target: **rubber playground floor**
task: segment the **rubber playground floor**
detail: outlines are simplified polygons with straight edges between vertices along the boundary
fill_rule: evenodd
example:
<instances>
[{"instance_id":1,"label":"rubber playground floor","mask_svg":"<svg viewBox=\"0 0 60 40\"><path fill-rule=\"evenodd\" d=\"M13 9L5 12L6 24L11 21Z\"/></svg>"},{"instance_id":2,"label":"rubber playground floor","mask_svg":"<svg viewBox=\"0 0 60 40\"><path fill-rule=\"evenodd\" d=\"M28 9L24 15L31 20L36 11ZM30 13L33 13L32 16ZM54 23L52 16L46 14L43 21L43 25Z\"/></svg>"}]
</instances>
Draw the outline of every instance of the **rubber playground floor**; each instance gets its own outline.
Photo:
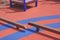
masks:
<instances>
[{"instance_id":1,"label":"rubber playground floor","mask_svg":"<svg viewBox=\"0 0 60 40\"><path fill-rule=\"evenodd\" d=\"M1 9L0 10L0 17L3 17L12 21L17 22L24 25L30 29L20 31L13 29L12 28L12 27L16 27L11 24L0 21L0 40L60 40L60 35L58 34L53 33L45 30L41 29L39 33L35 33L35 29L36 30L34 27L27 24L29 22L35 22L35 23L44 25L55 29L60 30L60 4L58 3L53 2L55 1L39 1L38 3L38 7L34 7L34 3L28 5L27 7L27 11L25 12L24 12L22 7L24 6L21 6L17 7L16 5L12 8L11 9L8 5Z\"/></svg>"}]
</instances>

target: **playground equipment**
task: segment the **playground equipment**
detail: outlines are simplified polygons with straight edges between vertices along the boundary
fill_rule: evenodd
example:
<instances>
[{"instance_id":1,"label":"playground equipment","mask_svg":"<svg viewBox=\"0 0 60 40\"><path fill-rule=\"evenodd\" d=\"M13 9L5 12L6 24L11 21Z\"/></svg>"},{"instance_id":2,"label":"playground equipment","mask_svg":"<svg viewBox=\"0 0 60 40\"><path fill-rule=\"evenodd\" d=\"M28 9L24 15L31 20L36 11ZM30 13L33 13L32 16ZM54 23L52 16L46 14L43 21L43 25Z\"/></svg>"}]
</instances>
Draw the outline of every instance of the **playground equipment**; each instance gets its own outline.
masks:
<instances>
[{"instance_id":1,"label":"playground equipment","mask_svg":"<svg viewBox=\"0 0 60 40\"><path fill-rule=\"evenodd\" d=\"M36 24L32 22L28 23L28 24L33 26L36 27L36 32L39 32L40 27L41 28L54 33L59 34L60 34L60 31L52 28L46 27L48 26L40 25ZM12 24L16 26L16 29L23 28L24 29L28 29L28 28L18 23L10 21L10 20L4 18L0 18L0 20L8 23Z\"/></svg>"},{"instance_id":2,"label":"playground equipment","mask_svg":"<svg viewBox=\"0 0 60 40\"><path fill-rule=\"evenodd\" d=\"M38 0L10 0L10 8L12 8L12 3L18 3L24 5L24 10L25 12L27 8L26 7L27 4L35 2L35 5L37 8L38 4Z\"/></svg>"},{"instance_id":3,"label":"playground equipment","mask_svg":"<svg viewBox=\"0 0 60 40\"><path fill-rule=\"evenodd\" d=\"M7 4L6 0L0 0L0 8L2 8Z\"/></svg>"},{"instance_id":4,"label":"playground equipment","mask_svg":"<svg viewBox=\"0 0 60 40\"><path fill-rule=\"evenodd\" d=\"M34 26L35 28L36 26L36 30L38 33L40 28L47 30L48 31L49 31L53 32L57 34L60 34L60 31L57 30L49 27L43 25L39 25L35 23L31 22L27 24Z\"/></svg>"}]
</instances>

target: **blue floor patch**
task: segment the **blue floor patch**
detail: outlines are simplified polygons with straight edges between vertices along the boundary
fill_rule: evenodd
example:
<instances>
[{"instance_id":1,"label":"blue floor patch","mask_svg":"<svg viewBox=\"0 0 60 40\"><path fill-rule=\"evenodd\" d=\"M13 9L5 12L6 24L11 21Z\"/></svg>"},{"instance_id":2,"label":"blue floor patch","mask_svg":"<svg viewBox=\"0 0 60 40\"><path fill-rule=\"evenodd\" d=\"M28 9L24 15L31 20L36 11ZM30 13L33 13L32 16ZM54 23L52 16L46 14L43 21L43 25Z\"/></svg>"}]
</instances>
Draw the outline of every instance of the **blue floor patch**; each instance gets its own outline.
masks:
<instances>
[{"instance_id":1,"label":"blue floor patch","mask_svg":"<svg viewBox=\"0 0 60 40\"><path fill-rule=\"evenodd\" d=\"M31 22L35 22L40 21L53 19L60 18L60 15L54 15L52 16L47 16L34 18L27 19L25 20L17 21L18 23L25 24L31 21ZM7 25L0 26L0 30L4 30L10 27L14 27L10 24L5 24Z\"/></svg>"},{"instance_id":2,"label":"blue floor patch","mask_svg":"<svg viewBox=\"0 0 60 40\"><path fill-rule=\"evenodd\" d=\"M45 25L47 26L50 26L52 28L60 28L60 21L59 23L49 24Z\"/></svg>"},{"instance_id":3,"label":"blue floor patch","mask_svg":"<svg viewBox=\"0 0 60 40\"><path fill-rule=\"evenodd\" d=\"M0 26L0 31L5 30L5 29L13 27L13 25L9 24L5 24Z\"/></svg>"},{"instance_id":4,"label":"blue floor patch","mask_svg":"<svg viewBox=\"0 0 60 40\"><path fill-rule=\"evenodd\" d=\"M24 37L32 34L35 33L35 29L36 31L35 27L30 29L24 30L26 32L17 32L8 36L5 37L0 40L16 40L20 38L23 38Z\"/></svg>"},{"instance_id":5,"label":"blue floor patch","mask_svg":"<svg viewBox=\"0 0 60 40\"><path fill-rule=\"evenodd\" d=\"M36 28L34 26L33 28L25 30L24 31L26 32L17 32L4 37L5 38L1 38L1 40L16 40L20 38L22 38L35 33ZM60 25L59 26L60 23L56 23L54 24L47 24L49 25L45 24L46 25L50 27L51 25L55 25L53 26L51 27L56 28L58 27L56 25L59 25L58 28ZM40 31L42 31L41 29Z\"/></svg>"},{"instance_id":6,"label":"blue floor patch","mask_svg":"<svg viewBox=\"0 0 60 40\"><path fill-rule=\"evenodd\" d=\"M60 15L56 15L52 16L46 16L34 18L26 19L28 20L17 21L22 24L26 24L31 21L31 22L35 22L39 21L48 20L53 19L60 18Z\"/></svg>"}]
</instances>

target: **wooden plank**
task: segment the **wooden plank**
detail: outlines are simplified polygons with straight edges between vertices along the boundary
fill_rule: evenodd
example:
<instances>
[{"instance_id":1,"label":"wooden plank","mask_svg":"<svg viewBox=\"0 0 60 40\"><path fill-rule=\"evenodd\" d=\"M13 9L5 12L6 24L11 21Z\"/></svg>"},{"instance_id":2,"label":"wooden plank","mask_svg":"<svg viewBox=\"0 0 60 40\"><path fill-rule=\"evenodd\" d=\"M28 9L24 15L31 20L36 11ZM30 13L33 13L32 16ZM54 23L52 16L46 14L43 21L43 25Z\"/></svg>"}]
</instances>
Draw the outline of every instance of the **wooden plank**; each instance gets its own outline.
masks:
<instances>
[{"instance_id":1,"label":"wooden plank","mask_svg":"<svg viewBox=\"0 0 60 40\"><path fill-rule=\"evenodd\" d=\"M57 34L60 34L60 30L57 30L53 28L48 27L43 25L39 25L35 23L31 22L27 24L34 26L35 28L36 26L36 31L39 32L39 28L45 29L45 30L53 32Z\"/></svg>"},{"instance_id":2,"label":"wooden plank","mask_svg":"<svg viewBox=\"0 0 60 40\"><path fill-rule=\"evenodd\" d=\"M12 21L1 17L0 20L11 24L15 25L17 29L21 28L26 29L26 27L19 23L15 22Z\"/></svg>"}]
</instances>

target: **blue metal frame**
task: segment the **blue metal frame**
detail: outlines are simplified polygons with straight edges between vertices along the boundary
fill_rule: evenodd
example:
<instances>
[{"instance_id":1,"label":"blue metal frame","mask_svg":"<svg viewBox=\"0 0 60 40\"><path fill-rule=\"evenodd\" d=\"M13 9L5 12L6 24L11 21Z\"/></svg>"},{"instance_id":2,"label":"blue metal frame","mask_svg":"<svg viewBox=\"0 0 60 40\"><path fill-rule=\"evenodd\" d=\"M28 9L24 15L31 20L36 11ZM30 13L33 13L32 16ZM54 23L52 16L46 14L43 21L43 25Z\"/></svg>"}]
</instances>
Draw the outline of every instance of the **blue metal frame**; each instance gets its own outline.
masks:
<instances>
[{"instance_id":1,"label":"blue metal frame","mask_svg":"<svg viewBox=\"0 0 60 40\"><path fill-rule=\"evenodd\" d=\"M25 0L24 1L24 11L26 11L27 7L26 9L26 4Z\"/></svg>"},{"instance_id":2,"label":"blue metal frame","mask_svg":"<svg viewBox=\"0 0 60 40\"><path fill-rule=\"evenodd\" d=\"M12 0L10 0L10 8L12 8Z\"/></svg>"},{"instance_id":3,"label":"blue metal frame","mask_svg":"<svg viewBox=\"0 0 60 40\"><path fill-rule=\"evenodd\" d=\"M35 5L37 8L38 4L38 0L36 0Z\"/></svg>"},{"instance_id":4,"label":"blue metal frame","mask_svg":"<svg viewBox=\"0 0 60 40\"><path fill-rule=\"evenodd\" d=\"M26 9L26 4L25 0L24 1L24 11L26 11L27 7ZM11 9L13 5L12 4L12 0L10 0L10 7ZM36 0L35 5L37 8L38 4L38 0Z\"/></svg>"}]
</instances>

